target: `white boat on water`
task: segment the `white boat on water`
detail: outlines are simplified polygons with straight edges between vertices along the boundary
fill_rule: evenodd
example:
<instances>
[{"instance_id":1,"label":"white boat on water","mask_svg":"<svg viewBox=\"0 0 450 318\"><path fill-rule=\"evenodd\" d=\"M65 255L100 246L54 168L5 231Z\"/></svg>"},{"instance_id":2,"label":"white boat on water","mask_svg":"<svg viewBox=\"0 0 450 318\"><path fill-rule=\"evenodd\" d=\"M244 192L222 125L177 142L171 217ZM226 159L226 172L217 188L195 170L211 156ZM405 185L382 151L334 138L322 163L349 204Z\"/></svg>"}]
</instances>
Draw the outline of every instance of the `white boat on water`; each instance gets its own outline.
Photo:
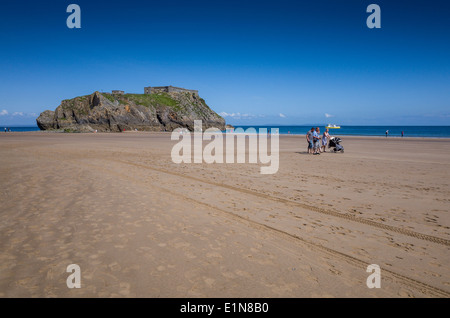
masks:
<instances>
[{"instance_id":1,"label":"white boat on water","mask_svg":"<svg viewBox=\"0 0 450 318\"><path fill-rule=\"evenodd\" d=\"M341 127L337 125L329 124L325 127L328 129L340 129Z\"/></svg>"}]
</instances>

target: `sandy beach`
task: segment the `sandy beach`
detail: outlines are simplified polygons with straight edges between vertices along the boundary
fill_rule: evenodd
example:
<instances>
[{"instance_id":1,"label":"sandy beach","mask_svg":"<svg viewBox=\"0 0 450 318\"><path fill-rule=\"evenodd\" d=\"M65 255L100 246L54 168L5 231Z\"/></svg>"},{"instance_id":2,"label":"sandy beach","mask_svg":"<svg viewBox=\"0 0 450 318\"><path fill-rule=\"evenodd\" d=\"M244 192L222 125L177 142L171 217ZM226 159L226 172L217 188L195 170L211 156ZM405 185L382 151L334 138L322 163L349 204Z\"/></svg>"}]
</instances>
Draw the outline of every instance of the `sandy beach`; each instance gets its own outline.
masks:
<instances>
[{"instance_id":1,"label":"sandy beach","mask_svg":"<svg viewBox=\"0 0 450 318\"><path fill-rule=\"evenodd\" d=\"M280 136L280 170L274 175L260 175L260 164L174 164L170 155L173 144L168 133L147 133L139 132L92 134L67 134L38 132L0 133L0 297L450 297L450 139L342 137L346 153L324 153L319 156L307 155L305 136ZM81 269L81 289L68 289L66 267L77 263ZM381 288L368 289L366 267L375 263L381 267Z\"/></svg>"}]
</instances>

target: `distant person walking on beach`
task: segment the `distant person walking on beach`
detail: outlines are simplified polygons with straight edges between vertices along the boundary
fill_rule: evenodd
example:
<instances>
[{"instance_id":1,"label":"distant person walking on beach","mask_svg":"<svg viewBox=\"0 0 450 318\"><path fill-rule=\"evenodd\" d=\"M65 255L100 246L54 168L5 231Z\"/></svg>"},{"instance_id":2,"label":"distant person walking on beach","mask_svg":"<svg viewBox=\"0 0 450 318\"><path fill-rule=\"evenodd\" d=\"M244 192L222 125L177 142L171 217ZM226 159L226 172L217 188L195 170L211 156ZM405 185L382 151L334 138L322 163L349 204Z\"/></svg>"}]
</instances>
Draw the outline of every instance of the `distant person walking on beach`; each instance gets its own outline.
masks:
<instances>
[{"instance_id":1,"label":"distant person walking on beach","mask_svg":"<svg viewBox=\"0 0 450 318\"><path fill-rule=\"evenodd\" d=\"M4 128L5 134L7 132L7 128L6 127Z\"/></svg>"},{"instance_id":2,"label":"distant person walking on beach","mask_svg":"<svg viewBox=\"0 0 450 318\"><path fill-rule=\"evenodd\" d=\"M389 131L390 130L386 130L385 135L386 133L386 139L388 137Z\"/></svg>"},{"instance_id":3,"label":"distant person walking on beach","mask_svg":"<svg viewBox=\"0 0 450 318\"><path fill-rule=\"evenodd\" d=\"M306 139L308 143L307 153L310 154L314 153L313 152L313 136L314 128L311 128L311 130L307 132L306 137Z\"/></svg>"},{"instance_id":4,"label":"distant person walking on beach","mask_svg":"<svg viewBox=\"0 0 450 318\"><path fill-rule=\"evenodd\" d=\"M404 131L401 132L401 137L404 137Z\"/></svg>"},{"instance_id":5,"label":"distant person walking on beach","mask_svg":"<svg viewBox=\"0 0 450 318\"><path fill-rule=\"evenodd\" d=\"M314 150L314 154L320 154L320 131L319 127L316 127L315 131L313 133Z\"/></svg>"},{"instance_id":6,"label":"distant person walking on beach","mask_svg":"<svg viewBox=\"0 0 450 318\"><path fill-rule=\"evenodd\" d=\"M328 141L330 137L329 133L329 129L326 129L322 136L322 152L326 152L326 147L328 143Z\"/></svg>"}]
</instances>

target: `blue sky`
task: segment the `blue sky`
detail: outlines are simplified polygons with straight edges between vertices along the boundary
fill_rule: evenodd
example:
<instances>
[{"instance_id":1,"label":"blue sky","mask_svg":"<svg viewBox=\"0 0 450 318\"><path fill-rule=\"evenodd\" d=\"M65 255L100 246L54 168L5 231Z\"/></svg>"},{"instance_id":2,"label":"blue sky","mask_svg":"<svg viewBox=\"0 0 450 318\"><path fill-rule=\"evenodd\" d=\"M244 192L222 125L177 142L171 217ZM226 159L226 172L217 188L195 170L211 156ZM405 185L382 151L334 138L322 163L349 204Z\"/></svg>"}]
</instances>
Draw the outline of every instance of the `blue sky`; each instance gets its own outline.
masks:
<instances>
[{"instance_id":1,"label":"blue sky","mask_svg":"<svg viewBox=\"0 0 450 318\"><path fill-rule=\"evenodd\" d=\"M445 1L366 1L362 0L270 1L235 0L181 1L103 1L56 0L52 1L11 1L2 3L0 18L0 125L33 124L39 113L47 109L53 110L65 99L94 92L121 89L127 92L143 93L143 86L174 85L198 90L213 110L224 115L228 123L246 125L274 124L286 125L330 122L343 125L450 125L450 5ZM368 29L366 8L371 2L381 6L381 29ZM66 7L74 2L81 7L81 29L68 29Z\"/></svg>"}]
</instances>

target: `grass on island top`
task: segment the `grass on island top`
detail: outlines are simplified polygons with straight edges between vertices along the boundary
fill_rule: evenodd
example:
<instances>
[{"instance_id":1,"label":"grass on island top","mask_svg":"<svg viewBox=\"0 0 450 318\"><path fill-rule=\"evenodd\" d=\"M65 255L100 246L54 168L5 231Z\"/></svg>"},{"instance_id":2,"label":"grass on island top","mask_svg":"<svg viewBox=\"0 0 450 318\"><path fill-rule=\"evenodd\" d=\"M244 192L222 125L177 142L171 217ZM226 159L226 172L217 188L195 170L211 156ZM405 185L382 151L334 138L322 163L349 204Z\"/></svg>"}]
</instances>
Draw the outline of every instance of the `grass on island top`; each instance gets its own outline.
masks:
<instances>
[{"instance_id":1,"label":"grass on island top","mask_svg":"<svg viewBox=\"0 0 450 318\"><path fill-rule=\"evenodd\" d=\"M114 95L103 93L102 92L102 96L109 100L111 102L117 101L122 105L130 103L128 102L133 102L136 104L154 108L159 105L169 106L177 110L179 107L179 102L175 100L165 93L148 95L146 94L134 94Z\"/></svg>"}]
</instances>

